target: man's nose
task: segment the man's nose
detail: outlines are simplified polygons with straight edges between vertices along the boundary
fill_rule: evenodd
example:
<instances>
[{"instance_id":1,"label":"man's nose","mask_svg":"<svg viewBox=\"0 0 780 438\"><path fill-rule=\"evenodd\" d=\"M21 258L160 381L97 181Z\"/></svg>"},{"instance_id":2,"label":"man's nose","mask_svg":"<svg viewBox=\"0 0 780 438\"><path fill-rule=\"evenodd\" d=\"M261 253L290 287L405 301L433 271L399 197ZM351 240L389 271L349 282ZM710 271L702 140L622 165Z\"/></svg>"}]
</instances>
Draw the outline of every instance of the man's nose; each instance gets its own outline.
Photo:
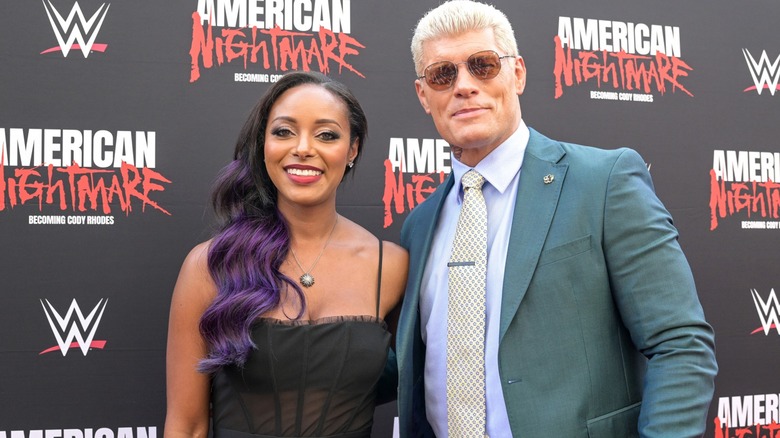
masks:
<instances>
[{"instance_id":1,"label":"man's nose","mask_svg":"<svg viewBox=\"0 0 780 438\"><path fill-rule=\"evenodd\" d=\"M480 80L474 77L470 72L466 63L457 64L458 72L453 84L453 92L458 95L470 95L475 93L478 91L478 87Z\"/></svg>"}]
</instances>

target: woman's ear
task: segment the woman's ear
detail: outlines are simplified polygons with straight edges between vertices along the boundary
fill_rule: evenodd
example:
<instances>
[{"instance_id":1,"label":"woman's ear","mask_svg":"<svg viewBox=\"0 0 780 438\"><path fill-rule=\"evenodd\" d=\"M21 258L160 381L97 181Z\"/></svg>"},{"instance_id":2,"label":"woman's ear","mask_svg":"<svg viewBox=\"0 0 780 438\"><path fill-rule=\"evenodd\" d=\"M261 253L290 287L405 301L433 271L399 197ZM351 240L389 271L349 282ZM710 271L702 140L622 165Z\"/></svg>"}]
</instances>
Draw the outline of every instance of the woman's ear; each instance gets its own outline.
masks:
<instances>
[{"instance_id":1,"label":"woman's ear","mask_svg":"<svg viewBox=\"0 0 780 438\"><path fill-rule=\"evenodd\" d=\"M360 141L357 137L352 143L349 150L348 157L348 162L352 164L357 157L359 149L359 143Z\"/></svg>"}]
</instances>

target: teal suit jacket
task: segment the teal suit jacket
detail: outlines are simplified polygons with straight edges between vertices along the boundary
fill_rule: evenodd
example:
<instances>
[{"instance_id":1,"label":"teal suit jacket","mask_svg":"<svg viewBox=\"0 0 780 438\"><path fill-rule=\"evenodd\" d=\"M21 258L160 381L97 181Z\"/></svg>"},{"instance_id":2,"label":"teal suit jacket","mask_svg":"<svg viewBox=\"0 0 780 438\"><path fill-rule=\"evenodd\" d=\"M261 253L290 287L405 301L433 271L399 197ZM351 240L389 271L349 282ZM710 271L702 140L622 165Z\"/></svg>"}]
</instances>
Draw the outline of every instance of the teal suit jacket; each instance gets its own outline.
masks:
<instances>
[{"instance_id":1,"label":"teal suit jacket","mask_svg":"<svg viewBox=\"0 0 780 438\"><path fill-rule=\"evenodd\" d=\"M717 367L714 354L714 336L711 327L706 323L688 263L680 248L670 214L656 197L645 162L630 148L610 151L554 141L532 130L521 171L507 256L501 308L498 364L512 435L516 437L693 437L703 435ZM399 381L398 404L401 437L433 436L425 415L423 368L426 348L421 338L419 304L421 283L440 209L453 181L451 176L423 203L412 211L403 225L401 243L410 253L409 279L398 327L397 346Z\"/></svg>"}]
</instances>

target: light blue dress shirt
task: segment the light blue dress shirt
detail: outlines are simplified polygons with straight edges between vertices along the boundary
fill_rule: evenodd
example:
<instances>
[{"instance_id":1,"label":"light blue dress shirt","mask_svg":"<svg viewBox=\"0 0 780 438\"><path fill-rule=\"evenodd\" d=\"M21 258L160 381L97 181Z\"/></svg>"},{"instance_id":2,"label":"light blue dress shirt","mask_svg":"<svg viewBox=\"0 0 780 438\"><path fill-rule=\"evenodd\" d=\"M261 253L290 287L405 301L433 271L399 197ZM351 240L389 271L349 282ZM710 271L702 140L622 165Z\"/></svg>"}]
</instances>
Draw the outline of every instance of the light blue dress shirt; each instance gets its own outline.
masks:
<instances>
[{"instance_id":1,"label":"light blue dress shirt","mask_svg":"<svg viewBox=\"0 0 780 438\"><path fill-rule=\"evenodd\" d=\"M487 412L487 432L491 438L512 437L498 369L498 343L504 271L521 166L529 137L529 130L522 120L516 132L474 167L487 180L482 188L488 212L488 231L486 297L486 336L485 357ZM455 184L447 195L437 225L423 279L420 301L422 339L426 345L425 369L424 373L426 409L427 418L438 438L447 438L446 369L446 354L448 291L448 276L447 263L450 257L462 200L461 177L471 168L452 158L452 168Z\"/></svg>"}]
</instances>

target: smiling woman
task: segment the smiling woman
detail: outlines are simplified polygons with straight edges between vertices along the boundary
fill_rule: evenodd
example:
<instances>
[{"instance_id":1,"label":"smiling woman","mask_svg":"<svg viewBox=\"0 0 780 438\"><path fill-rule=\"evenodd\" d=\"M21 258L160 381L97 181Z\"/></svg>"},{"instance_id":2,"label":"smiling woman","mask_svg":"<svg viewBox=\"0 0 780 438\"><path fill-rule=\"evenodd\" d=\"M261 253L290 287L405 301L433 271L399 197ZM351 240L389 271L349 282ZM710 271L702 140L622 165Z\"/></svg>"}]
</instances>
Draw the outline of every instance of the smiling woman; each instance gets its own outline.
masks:
<instances>
[{"instance_id":1,"label":"smiling woman","mask_svg":"<svg viewBox=\"0 0 780 438\"><path fill-rule=\"evenodd\" d=\"M209 432L210 405L214 436L331 436L370 437L374 407L378 400L396 313L406 280L408 257L406 251L389 242L383 242L336 211L336 189L359 157L366 137L367 122L359 103L347 88L321 74L296 72L285 75L259 100L242 129L232 161L217 179L212 201L221 226L214 238L195 247L185 259L172 299L167 352L168 406L165 437L204 436ZM394 388L394 375L386 383Z\"/></svg>"},{"instance_id":2,"label":"smiling woman","mask_svg":"<svg viewBox=\"0 0 780 438\"><path fill-rule=\"evenodd\" d=\"M324 202L335 203L336 188L340 183L348 167L357 158L362 140L358 138L351 139L347 105L329 91L319 86L308 84L296 88L294 92L289 92L282 95L271 110L265 136L265 163L269 176L278 192L278 205L283 212L288 209L297 209L301 206Z\"/></svg>"}]
</instances>

